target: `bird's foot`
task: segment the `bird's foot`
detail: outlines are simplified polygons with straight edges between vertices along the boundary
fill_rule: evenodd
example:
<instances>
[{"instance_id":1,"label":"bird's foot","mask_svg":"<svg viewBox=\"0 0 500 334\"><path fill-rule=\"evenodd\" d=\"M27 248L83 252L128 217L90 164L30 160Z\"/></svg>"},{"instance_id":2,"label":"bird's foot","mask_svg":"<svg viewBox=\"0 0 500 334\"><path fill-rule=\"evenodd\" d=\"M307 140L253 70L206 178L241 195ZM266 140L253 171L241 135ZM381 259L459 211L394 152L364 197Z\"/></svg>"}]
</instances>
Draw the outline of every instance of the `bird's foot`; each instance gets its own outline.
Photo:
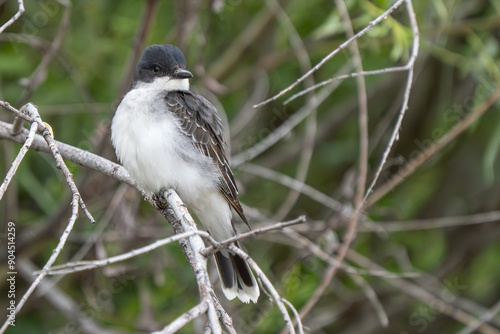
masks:
<instances>
[{"instance_id":1,"label":"bird's foot","mask_svg":"<svg viewBox=\"0 0 500 334\"><path fill-rule=\"evenodd\" d=\"M167 202L164 196L164 191L160 191L159 193L155 194L150 194L150 197L151 201L149 202L153 202L156 208L159 209L163 210L167 208Z\"/></svg>"}]
</instances>

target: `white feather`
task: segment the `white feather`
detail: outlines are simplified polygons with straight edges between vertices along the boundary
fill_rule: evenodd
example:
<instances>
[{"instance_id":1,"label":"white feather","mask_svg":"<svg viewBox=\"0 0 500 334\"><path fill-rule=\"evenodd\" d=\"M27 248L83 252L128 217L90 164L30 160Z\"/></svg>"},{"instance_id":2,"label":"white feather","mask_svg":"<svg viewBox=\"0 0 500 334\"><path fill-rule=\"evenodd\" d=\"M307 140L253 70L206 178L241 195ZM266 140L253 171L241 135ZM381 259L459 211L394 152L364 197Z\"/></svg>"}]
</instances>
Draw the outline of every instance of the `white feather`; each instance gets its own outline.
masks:
<instances>
[{"instance_id":1,"label":"white feather","mask_svg":"<svg viewBox=\"0 0 500 334\"><path fill-rule=\"evenodd\" d=\"M206 184L206 178L212 176L209 167L211 163L210 159L198 154L189 155L196 157L195 161L188 162L181 156L183 151L191 149L195 154L194 148L180 131L175 115L168 111L162 95L165 94L164 85L158 85L162 80L158 79L152 83L142 83L125 95L116 112L111 125L112 133L111 138L119 159L140 187L147 192L155 193L165 187L169 187L185 189L193 186L197 189Z\"/></svg>"},{"instance_id":2,"label":"white feather","mask_svg":"<svg viewBox=\"0 0 500 334\"><path fill-rule=\"evenodd\" d=\"M165 90L176 89L189 89L188 79L174 80L159 78L151 83L141 83L125 95L117 109L111 125L112 133L111 138L118 157L124 166L135 180L140 188L149 193L156 193L165 188L172 188L177 191L182 200L193 210L203 224L217 240L223 240L234 236L231 224L231 212L228 204L218 189L217 180L218 176L216 168L210 158L199 153L180 130L177 118L174 114L169 112L163 98ZM185 157L191 158L188 162Z\"/></svg>"},{"instance_id":3,"label":"white feather","mask_svg":"<svg viewBox=\"0 0 500 334\"><path fill-rule=\"evenodd\" d=\"M197 151L188 138L180 130L180 125L176 116L168 110L164 97L166 91L189 89L189 79L174 79L165 77L156 79L150 83L141 82L125 95L117 109L111 125L111 139L117 155L119 159L142 190L153 195L163 189L172 188L193 211L205 227L216 240L220 241L233 237L234 233L231 221L232 216L230 207L218 188L218 173L216 165L207 157ZM236 285L231 289L223 287L224 294L230 300L236 297L247 304L250 300L257 302L259 290L253 276L253 287L242 286L242 290L238 290Z\"/></svg>"}]
</instances>

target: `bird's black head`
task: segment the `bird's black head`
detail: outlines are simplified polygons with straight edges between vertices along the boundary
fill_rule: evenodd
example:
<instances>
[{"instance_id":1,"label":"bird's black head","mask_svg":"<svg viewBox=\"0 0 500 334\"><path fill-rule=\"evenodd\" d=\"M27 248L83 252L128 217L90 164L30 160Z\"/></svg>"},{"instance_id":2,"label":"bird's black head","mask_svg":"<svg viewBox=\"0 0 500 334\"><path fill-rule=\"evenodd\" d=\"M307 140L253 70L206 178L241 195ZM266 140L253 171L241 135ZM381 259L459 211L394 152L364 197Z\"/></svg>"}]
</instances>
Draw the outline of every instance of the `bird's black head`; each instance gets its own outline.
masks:
<instances>
[{"instance_id":1,"label":"bird's black head","mask_svg":"<svg viewBox=\"0 0 500 334\"><path fill-rule=\"evenodd\" d=\"M152 82L155 78L168 76L173 79L186 79L194 76L186 69L186 62L183 54L176 46L168 44L162 45L155 44L146 47L135 69L134 76L134 82Z\"/></svg>"}]
</instances>

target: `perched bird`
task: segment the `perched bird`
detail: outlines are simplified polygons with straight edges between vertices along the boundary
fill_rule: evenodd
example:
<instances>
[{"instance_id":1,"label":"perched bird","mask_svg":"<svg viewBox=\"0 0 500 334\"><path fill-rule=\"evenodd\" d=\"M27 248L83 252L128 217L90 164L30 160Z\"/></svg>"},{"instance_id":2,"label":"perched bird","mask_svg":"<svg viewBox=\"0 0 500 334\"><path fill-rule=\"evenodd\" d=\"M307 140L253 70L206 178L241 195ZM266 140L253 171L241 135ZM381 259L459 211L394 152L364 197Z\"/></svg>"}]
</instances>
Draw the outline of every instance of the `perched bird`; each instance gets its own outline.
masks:
<instances>
[{"instance_id":1,"label":"perched bird","mask_svg":"<svg viewBox=\"0 0 500 334\"><path fill-rule=\"evenodd\" d=\"M131 90L124 96L116 111L111 124L111 139L118 158L142 190L151 195L160 193L163 189L174 189L180 197L195 214L215 240L220 241L233 237L236 233L232 221L232 209L248 224L239 201L236 184L226 156L222 124L216 108L206 99L190 90L189 78L194 77L186 68L186 62L183 54L175 45L148 45L136 66ZM222 250L214 254L224 294L230 300L237 297L243 302L257 302L259 291L256 281L246 261L237 255L227 250Z\"/></svg>"}]
</instances>

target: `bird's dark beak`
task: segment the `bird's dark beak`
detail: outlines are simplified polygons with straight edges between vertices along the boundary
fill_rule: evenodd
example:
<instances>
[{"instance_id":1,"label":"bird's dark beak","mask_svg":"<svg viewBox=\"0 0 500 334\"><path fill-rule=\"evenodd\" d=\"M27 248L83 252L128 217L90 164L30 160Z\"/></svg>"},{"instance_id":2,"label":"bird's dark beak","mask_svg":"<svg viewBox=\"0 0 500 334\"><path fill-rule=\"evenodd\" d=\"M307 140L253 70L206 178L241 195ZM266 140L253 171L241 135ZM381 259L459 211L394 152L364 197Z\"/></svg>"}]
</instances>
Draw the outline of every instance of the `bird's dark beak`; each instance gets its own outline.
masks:
<instances>
[{"instance_id":1,"label":"bird's dark beak","mask_svg":"<svg viewBox=\"0 0 500 334\"><path fill-rule=\"evenodd\" d=\"M191 78L193 77L192 73L187 70L180 68L176 70L175 70L172 77L175 79L186 79Z\"/></svg>"}]
</instances>

